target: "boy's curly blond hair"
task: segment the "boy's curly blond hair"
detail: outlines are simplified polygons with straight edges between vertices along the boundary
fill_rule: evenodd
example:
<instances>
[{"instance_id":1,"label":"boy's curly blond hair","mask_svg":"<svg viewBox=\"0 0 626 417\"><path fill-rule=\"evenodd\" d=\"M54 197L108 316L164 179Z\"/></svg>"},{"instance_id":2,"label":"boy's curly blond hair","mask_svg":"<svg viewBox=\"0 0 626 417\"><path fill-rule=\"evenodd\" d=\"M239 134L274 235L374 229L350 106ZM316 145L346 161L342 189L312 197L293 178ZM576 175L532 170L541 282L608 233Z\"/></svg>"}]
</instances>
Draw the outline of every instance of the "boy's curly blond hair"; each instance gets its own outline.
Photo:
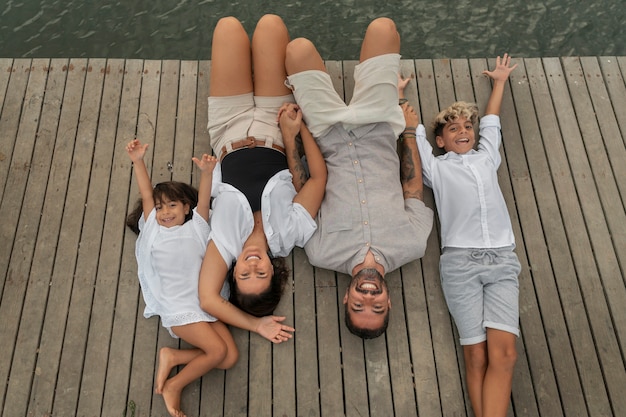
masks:
<instances>
[{"instance_id":1,"label":"boy's curly blond hair","mask_svg":"<svg viewBox=\"0 0 626 417\"><path fill-rule=\"evenodd\" d=\"M449 107L441 111L435 118L432 124L432 127L436 136L441 136L445 125L449 122L457 119L461 117L464 117L471 121L471 123L475 125L478 118L478 108L476 104L462 101L454 103Z\"/></svg>"}]
</instances>

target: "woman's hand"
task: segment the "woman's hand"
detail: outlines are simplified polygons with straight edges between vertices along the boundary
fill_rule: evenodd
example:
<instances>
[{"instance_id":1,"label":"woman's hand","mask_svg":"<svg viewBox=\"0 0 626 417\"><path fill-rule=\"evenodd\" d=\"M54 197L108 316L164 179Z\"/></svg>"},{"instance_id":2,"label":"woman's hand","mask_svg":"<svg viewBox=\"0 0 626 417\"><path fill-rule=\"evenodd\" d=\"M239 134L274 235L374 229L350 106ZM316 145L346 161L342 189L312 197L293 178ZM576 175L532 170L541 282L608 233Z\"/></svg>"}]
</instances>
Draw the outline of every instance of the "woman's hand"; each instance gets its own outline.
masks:
<instances>
[{"instance_id":1,"label":"woman's hand","mask_svg":"<svg viewBox=\"0 0 626 417\"><path fill-rule=\"evenodd\" d=\"M266 316L261 318L260 317L256 330L257 333L272 342L277 344L290 339L295 329L281 323L287 317L281 316Z\"/></svg>"},{"instance_id":2,"label":"woman's hand","mask_svg":"<svg viewBox=\"0 0 626 417\"><path fill-rule=\"evenodd\" d=\"M283 140L286 141L295 140L295 138L300 131L302 120L302 113L300 109L296 104L290 103L285 103L280 108L277 116L280 129L283 136Z\"/></svg>"}]
</instances>

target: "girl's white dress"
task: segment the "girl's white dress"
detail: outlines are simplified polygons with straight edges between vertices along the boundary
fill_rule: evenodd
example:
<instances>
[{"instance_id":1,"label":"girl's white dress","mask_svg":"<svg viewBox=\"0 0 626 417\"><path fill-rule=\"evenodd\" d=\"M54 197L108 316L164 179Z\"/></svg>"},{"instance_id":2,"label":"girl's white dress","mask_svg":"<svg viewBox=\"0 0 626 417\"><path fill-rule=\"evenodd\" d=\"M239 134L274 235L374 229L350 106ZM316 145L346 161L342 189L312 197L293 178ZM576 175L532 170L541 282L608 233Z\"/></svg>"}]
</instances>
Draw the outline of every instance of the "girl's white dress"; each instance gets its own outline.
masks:
<instances>
[{"instance_id":1,"label":"girl's white dress","mask_svg":"<svg viewBox=\"0 0 626 417\"><path fill-rule=\"evenodd\" d=\"M198 284L199 274L211 230L210 226L194 208L192 218L182 225L169 228L160 226L156 219L156 209L152 210L146 221L142 215L139 222L140 233L137 239L135 253L137 258L139 279L145 304L144 317L148 318L154 315L159 315L163 326L168 329L172 337L178 338L171 330L171 326L179 326L203 321L212 322L218 320L201 309L198 294ZM220 292L223 298L228 299L229 291L227 281Z\"/></svg>"}]
</instances>

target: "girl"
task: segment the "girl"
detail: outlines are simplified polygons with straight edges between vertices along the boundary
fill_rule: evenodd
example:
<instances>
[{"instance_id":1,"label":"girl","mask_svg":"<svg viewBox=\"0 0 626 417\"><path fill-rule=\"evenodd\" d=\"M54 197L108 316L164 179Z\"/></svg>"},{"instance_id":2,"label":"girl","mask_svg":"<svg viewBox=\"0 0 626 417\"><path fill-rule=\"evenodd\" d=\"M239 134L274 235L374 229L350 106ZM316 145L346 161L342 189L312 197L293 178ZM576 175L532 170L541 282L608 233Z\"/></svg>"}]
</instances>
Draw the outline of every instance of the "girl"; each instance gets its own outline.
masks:
<instances>
[{"instance_id":1,"label":"girl","mask_svg":"<svg viewBox=\"0 0 626 417\"><path fill-rule=\"evenodd\" d=\"M141 196L140 203L126 221L130 228L138 227L139 233L136 244L136 254L140 284L145 303L144 318L159 314L163 326L176 338L181 338L197 348L191 349L174 349L165 347L160 350L155 392L163 396L168 412L173 416L179 417L185 415L180 409L181 392L185 386L214 368L227 369L234 365L238 357L238 352L232 336L226 326L200 308L198 296L198 276L210 232L209 219L209 209L214 167L217 162L217 158L204 154L201 159L191 158L201 171L199 191L186 184L175 182L166 182L158 184L153 188L143 159L148 146L135 139L126 145L126 150L133 164ZM175 377L168 378L172 368L179 365L186 365ZM228 298L228 287L221 288L221 296Z\"/></svg>"},{"instance_id":2,"label":"girl","mask_svg":"<svg viewBox=\"0 0 626 417\"><path fill-rule=\"evenodd\" d=\"M295 104L291 92L285 85L285 49L289 39L288 31L281 18L275 15L265 15L258 21L251 43L241 23L233 17L221 18L214 31L212 47L208 126L212 148L220 159L222 181L214 191L211 237L201 272L199 288L202 307L220 320L244 329L257 332L277 344L291 337L292 328L281 324L283 317L270 316L278 303L288 276L283 258L296 246L303 247L317 227L314 219L323 198L326 181L326 166L319 148L302 122L302 114ZM295 140L297 133L301 135L310 175L306 179ZM231 270L231 304L221 298L218 293Z\"/></svg>"}]
</instances>

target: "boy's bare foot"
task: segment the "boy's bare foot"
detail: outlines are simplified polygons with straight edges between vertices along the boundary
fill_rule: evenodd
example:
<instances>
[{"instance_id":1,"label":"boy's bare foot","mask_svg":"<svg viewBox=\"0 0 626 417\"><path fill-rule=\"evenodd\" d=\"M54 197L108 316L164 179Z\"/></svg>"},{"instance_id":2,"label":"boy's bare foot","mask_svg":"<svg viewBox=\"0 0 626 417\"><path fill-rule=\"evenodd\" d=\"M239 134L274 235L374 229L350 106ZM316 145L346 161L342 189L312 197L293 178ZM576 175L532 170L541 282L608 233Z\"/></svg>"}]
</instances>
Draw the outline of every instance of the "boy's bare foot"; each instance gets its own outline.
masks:
<instances>
[{"instance_id":1,"label":"boy's bare foot","mask_svg":"<svg viewBox=\"0 0 626 417\"><path fill-rule=\"evenodd\" d=\"M168 411L172 417L187 417L180 408L181 391L171 389L170 385L166 382L163 387L162 391L162 395L165 402L166 407Z\"/></svg>"},{"instance_id":2,"label":"boy's bare foot","mask_svg":"<svg viewBox=\"0 0 626 417\"><path fill-rule=\"evenodd\" d=\"M159 356L158 367L156 378L155 391L158 394L162 394L164 385L169 376L171 369L176 365L174 362L174 355L173 353L174 349L167 347L162 347L159 352Z\"/></svg>"}]
</instances>

